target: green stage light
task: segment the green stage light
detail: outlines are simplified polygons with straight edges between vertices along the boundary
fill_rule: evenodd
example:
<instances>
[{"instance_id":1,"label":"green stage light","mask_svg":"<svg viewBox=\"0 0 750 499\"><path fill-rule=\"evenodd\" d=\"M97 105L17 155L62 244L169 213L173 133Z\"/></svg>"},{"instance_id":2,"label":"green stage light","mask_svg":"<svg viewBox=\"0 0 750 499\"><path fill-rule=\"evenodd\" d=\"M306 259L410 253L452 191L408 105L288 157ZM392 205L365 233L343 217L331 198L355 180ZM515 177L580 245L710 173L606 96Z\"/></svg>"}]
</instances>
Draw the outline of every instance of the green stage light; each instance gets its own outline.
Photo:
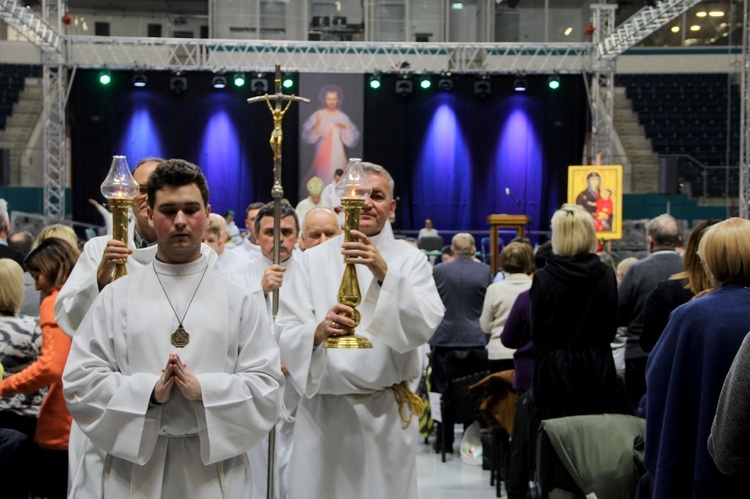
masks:
<instances>
[{"instance_id":1,"label":"green stage light","mask_svg":"<svg viewBox=\"0 0 750 499\"><path fill-rule=\"evenodd\" d=\"M236 73L233 78L234 85L237 87L241 87L244 86L246 79L245 80L245 75L242 73Z\"/></svg>"},{"instance_id":2,"label":"green stage light","mask_svg":"<svg viewBox=\"0 0 750 499\"><path fill-rule=\"evenodd\" d=\"M549 77L548 82L548 87L553 90L557 90L560 86L560 81L559 77L553 76L554 77Z\"/></svg>"},{"instance_id":3,"label":"green stage light","mask_svg":"<svg viewBox=\"0 0 750 499\"><path fill-rule=\"evenodd\" d=\"M431 86L431 80L429 76L423 76L420 80L419 84L422 89L426 90L430 88Z\"/></svg>"},{"instance_id":4,"label":"green stage light","mask_svg":"<svg viewBox=\"0 0 750 499\"><path fill-rule=\"evenodd\" d=\"M381 85L381 79L379 75L374 75L370 77L369 84L370 88L374 90L380 89Z\"/></svg>"},{"instance_id":5,"label":"green stage light","mask_svg":"<svg viewBox=\"0 0 750 499\"><path fill-rule=\"evenodd\" d=\"M111 81L111 75L109 71L103 71L99 73L99 80L100 84L104 85L108 85Z\"/></svg>"},{"instance_id":6,"label":"green stage light","mask_svg":"<svg viewBox=\"0 0 750 499\"><path fill-rule=\"evenodd\" d=\"M288 89L292 88L294 84L294 80L290 77L289 78L288 76L283 79L282 84L283 88Z\"/></svg>"}]
</instances>

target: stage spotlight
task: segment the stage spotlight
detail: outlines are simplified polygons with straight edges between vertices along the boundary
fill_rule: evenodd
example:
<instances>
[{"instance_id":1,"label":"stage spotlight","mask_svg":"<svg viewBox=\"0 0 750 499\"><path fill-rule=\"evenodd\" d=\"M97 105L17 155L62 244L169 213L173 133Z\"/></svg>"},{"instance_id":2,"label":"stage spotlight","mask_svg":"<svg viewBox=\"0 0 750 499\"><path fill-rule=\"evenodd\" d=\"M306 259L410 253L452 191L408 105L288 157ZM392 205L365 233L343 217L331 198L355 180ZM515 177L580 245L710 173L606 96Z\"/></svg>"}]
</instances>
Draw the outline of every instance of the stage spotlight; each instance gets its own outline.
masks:
<instances>
[{"instance_id":1,"label":"stage spotlight","mask_svg":"<svg viewBox=\"0 0 750 499\"><path fill-rule=\"evenodd\" d=\"M492 88L490 78L488 75L481 75L474 83L474 94L479 97L483 99L490 95Z\"/></svg>"},{"instance_id":2,"label":"stage spotlight","mask_svg":"<svg viewBox=\"0 0 750 499\"><path fill-rule=\"evenodd\" d=\"M236 87L240 87L244 86L245 82L245 77L244 73L235 73L233 77L233 82Z\"/></svg>"},{"instance_id":3,"label":"stage spotlight","mask_svg":"<svg viewBox=\"0 0 750 499\"><path fill-rule=\"evenodd\" d=\"M525 92L527 89L527 83L525 79L523 78L518 78L513 82L513 87L516 92Z\"/></svg>"},{"instance_id":4,"label":"stage spotlight","mask_svg":"<svg viewBox=\"0 0 750 499\"><path fill-rule=\"evenodd\" d=\"M179 95L186 91L188 86L187 83L187 78L183 76L177 75L170 78L170 90L177 95Z\"/></svg>"},{"instance_id":5,"label":"stage spotlight","mask_svg":"<svg viewBox=\"0 0 750 499\"><path fill-rule=\"evenodd\" d=\"M420 79L419 86L424 90L428 90L431 86L432 84L430 75L423 75Z\"/></svg>"},{"instance_id":6,"label":"stage spotlight","mask_svg":"<svg viewBox=\"0 0 750 499\"><path fill-rule=\"evenodd\" d=\"M287 89L291 89L294 85L294 81L292 77L290 76L285 76L282 81L282 84L283 88Z\"/></svg>"},{"instance_id":7,"label":"stage spotlight","mask_svg":"<svg viewBox=\"0 0 750 499\"><path fill-rule=\"evenodd\" d=\"M396 94L402 97L406 97L411 95L413 91L413 84L411 80L404 77L404 78L397 80L395 86L395 90Z\"/></svg>"},{"instance_id":8,"label":"stage spotlight","mask_svg":"<svg viewBox=\"0 0 750 499\"><path fill-rule=\"evenodd\" d=\"M555 90L559 89L560 85L560 78L557 76L552 76L548 78L548 86L551 90Z\"/></svg>"},{"instance_id":9,"label":"stage spotlight","mask_svg":"<svg viewBox=\"0 0 750 499\"><path fill-rule=\"evenodd\" d=\"M451 74L448 72L441 74L440 78L438 81L438 89L442 91L449 91L453 90L453 82L451 78Z\"/></svg>"},{"instance_id":10,"label":"stage spotlight","mask_svg":"<svg viewBox=\"0 0 750 499\"><path fill-rule=\"evenodd\" d=\"M212 84L213 88L218 89L222 89L226 88L227 82L226 77L221 75L216 75L218 76L214 76L212 80Z\"/></svg>"},{"instance_id":11,"label":"stage spotlight","mask_svg":"<svg viewBox=\"0 0 750 499\"><path fill-rule=\"evenodd\" d=\"M134 87L142 88L147 86L147 78L145 74L141 72L139 72L134 75L132 79L132 83Z\"/></svg>"},{"instance_id":12,"label":"stage spotlight","mask_svg":"<svg viewBox=\"0 0 750 499\"><path fill-rule=\"evenodd\" d=\"M253 93L257 95L265 95L268 91L268 82L262 73L258 73L256 78L251 79L251 88Z\"/></svg>"},{"instance_id":13,"label":"stage spotlight","mask_svg":"<svg viewBox=\"0 0 750 499\"><path fill-rule=\"evenodd\" d=\"M371 89L376 90L380 88L381 86L381 79L380 75L376 74L372 75L369 79L369 85Z\"/></svg>"},{"instance_id":14,"label":"stage spotlight","mask_svg":"<svg viewBox=\"0 0 750 499\"><path fill-rule=\"evenodd\" d=\"M104 85L108 85L111 81L111 75L109 71L105 70L99 73L99 80L100 84Z\"/></svg>"}]
</instances>

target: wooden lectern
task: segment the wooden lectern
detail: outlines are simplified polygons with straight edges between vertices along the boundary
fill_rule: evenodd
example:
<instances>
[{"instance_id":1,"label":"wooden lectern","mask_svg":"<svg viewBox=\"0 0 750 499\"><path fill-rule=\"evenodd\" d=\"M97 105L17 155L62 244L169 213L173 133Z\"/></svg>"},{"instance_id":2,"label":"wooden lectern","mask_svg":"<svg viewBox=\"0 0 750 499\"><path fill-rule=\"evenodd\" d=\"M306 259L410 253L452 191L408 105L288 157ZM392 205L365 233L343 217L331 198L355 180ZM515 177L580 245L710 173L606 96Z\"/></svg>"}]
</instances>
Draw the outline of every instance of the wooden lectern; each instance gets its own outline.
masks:
<instances>
[{"instance_id":1,"label":"wooden lectern","mask_svg":"<svg viewBox=\"0 0 750 499\"><path fill-rule=\"evenodd\" d=\"M489 227L490 249L490 263L493 275L497 273L499 266L498 258L499 254L498 249L498 243L499 239L498 232L499 229L515 229L518 237L525 237L525 228L528 222L528 217L525 215L497 215L489 215L487 219Z\"/></svg>"}]
</instances>

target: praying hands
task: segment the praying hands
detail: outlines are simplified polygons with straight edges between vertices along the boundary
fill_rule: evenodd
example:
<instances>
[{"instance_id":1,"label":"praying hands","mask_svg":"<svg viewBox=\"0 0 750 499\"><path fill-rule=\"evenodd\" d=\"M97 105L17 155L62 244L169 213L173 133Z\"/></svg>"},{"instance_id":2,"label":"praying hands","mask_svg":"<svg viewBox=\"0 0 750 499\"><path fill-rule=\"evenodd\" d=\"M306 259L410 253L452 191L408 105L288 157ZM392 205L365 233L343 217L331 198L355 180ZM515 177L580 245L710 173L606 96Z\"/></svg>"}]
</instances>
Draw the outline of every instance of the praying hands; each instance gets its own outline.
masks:
<instances>
[{"instance_id":1,"label":"praying hands","mask_svg":"<svg viewBox=\"0 0 750 499\"><path fill-rule=\"evenodd\" d=\"M177 354L170 354L166 368L154 387L152 397L157 404L162 404L166 402L170 399L173 386L176 385L184 397L188 400L202 400L202 393L200 383L196 376L182 362Z\"/></svg>"}]
</instances>

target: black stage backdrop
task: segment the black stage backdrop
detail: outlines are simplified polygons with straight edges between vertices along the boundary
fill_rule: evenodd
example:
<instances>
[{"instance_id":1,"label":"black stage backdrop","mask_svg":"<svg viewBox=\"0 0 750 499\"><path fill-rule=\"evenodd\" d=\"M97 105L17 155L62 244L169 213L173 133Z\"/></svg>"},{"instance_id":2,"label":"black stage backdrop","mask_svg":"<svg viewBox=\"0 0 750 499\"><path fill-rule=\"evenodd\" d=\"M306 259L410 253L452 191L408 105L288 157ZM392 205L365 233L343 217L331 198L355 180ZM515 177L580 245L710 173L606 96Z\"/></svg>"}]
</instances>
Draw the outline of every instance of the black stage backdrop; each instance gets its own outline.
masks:
<instances>
[{"instance_id":1,"label":"black stage backdrop","mask_svg":"<svg viewBox=\"0 0 750 499\"><path fill-rule=\"evenodd\" d=\"M488 214L525 212L532 219L530 230L548 230L551 213L565 200L568 165L581 163L585 134L589 126L585 88L580 74L563 76L558 91L547 89L547 76L527 77L528 89L524 94L512 91L514 76L492 76L492 92L482 99L474 94L474 75L453 75L453 91L439 91L434 76L430 90L422 90L416 78L409 97L395 94L397 75L382 75L382 88L373 91L364 77L364 160L384 165L395 178L398 201L395 229L413 230L421 228L425 218L432 218L438 230L484 230ZM179 157L200 165L208 178L213 212L234 209L241 224L246 206L253 201L269 201L273 179L272 155L268 142L273 123L265 103L247 104L246 98L253 96L249 81L241 90L232 86L230 73L224 91L211 88L211 73L184 73L188 88L179 95L170 90L171 72L147 72L148 86L140 90L131 86L132 71L112 72L113 82L105 88L98 81L99 71L83 70L76 73L68 109L72 141L74 219L101 224L100 217L88 203L87 198L102 199L98 188L107 173L113 154L125 154L132 168L141 156ZM299 188L299 104L294 104L284 118L283 163L283 185L287 198L296 205ZM285 93L299 92L296 84ZM273 92L273 81L268 76L269 91Z\"/></svg>"}]
</instances>

